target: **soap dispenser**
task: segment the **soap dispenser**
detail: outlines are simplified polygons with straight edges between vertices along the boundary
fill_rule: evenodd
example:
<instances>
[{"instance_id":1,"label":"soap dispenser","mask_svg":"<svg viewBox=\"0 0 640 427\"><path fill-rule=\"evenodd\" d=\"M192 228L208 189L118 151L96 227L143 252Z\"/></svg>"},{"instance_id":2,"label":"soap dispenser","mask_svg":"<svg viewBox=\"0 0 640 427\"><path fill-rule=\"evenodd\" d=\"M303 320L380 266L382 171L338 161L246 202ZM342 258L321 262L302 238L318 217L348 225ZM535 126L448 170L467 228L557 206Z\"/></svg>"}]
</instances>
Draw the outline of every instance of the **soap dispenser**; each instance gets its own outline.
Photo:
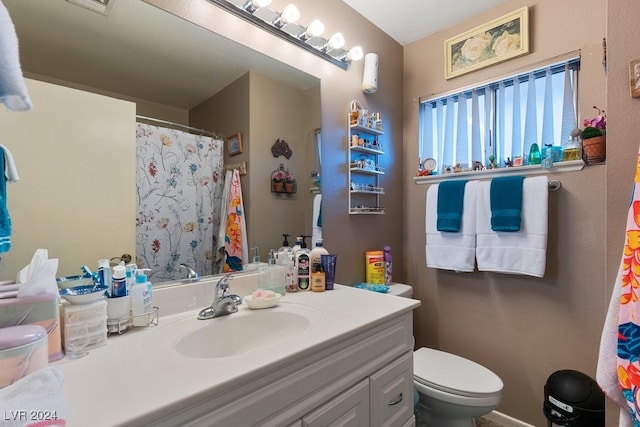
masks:
<instances>
[{"instance_id":1,"label":"soap dispenser","mask_svg":"<svg viewBox=\"0 0 640 427\"><path fill-rule=\"evenodd\" d=\"M133 326L148 326L149 322L148 314L153 311L152 283L148 281L147 276L143 271L151 271L147 268L137 270L134 284L131 291L131 300L133 320Z\"/></svg>"}]
</instances>

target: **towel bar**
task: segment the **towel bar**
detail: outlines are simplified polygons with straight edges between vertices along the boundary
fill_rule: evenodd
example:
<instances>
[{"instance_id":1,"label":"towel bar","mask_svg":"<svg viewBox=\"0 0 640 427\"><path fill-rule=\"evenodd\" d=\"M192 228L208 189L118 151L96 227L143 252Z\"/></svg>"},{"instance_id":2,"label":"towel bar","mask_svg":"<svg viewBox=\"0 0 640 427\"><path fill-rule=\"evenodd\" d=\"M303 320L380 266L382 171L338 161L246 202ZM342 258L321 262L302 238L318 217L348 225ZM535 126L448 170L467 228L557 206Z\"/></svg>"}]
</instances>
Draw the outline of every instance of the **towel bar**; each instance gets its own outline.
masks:
<instances>
[{"instance_id":1,"label":"towel bar","mask_svg":"<svg viewBox=\"0 0 640 427\"><path fill-rule=\"evenodd\" d=\"M560 189L562 185L560 180L549 180L548 183L548 187L549 191L556 191Z\"/></svg>"}]
</instances>

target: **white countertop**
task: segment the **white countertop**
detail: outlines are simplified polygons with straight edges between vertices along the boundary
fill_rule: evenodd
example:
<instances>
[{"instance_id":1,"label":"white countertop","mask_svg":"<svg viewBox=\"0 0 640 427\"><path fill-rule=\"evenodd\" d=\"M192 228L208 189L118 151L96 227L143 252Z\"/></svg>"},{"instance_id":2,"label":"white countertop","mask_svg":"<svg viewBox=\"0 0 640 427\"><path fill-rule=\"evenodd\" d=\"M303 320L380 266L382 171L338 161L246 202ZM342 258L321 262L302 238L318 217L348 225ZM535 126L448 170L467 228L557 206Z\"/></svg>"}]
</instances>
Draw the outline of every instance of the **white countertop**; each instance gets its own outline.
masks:
<instances>
[{"instance_id":1,"label":"white countertop","mask_svg":"<svg viewBox=\"0 0 640 427\"><path fill-rule=\"evenodd\" d=\"M202 401L205 396L214 396L252 380L322 348L354 336L392 318L411 311L420 305L419 301L336 285L334 290L321 293L303 292L288 294L282 298L279 306L268 310L308 310L313 313L314 323L302 335L266 348L235 356L210 359L199 359L182 356L174 350L176 339L170 336L186 329L193 329L212 322L223 323L226 318L250 315L255 312L242 305L239 312L225 317L203 321L196 319L197 312L204 306L193 307L195 303L192 299L187 312L177 313L175 306L168 309L171 314L164 317L162 303L169 304L166 296L162 298L163 290L154 290L155 304L160 310L159 325L130 330L119 336L109 336L106 346L91 350L88 356L75 360L65 358L51 364L64 373L64 392L69 404L68 427L138 425L150 422L181 407Z\"/></svg>"}]
</instances>

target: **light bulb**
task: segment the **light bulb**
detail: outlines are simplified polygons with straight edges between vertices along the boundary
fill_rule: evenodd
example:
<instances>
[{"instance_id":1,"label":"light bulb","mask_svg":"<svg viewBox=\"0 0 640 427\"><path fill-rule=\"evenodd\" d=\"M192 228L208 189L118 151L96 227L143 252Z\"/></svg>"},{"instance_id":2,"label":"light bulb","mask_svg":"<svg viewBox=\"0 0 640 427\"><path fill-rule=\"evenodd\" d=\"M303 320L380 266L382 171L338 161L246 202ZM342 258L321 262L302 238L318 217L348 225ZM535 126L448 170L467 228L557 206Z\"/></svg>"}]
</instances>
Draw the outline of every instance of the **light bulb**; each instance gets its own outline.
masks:
<instances>
[{"instance_id":1,"label":"light bulb","mask_svg":"<svg viewBox=\"0 0 640 427\"><path fill-rule=\"evenodd\" d=\"M294 4L290 4L285 7L281 15L281 19L283 24L291 24L296 22L300 17L300 12Z\"/></svg>"},{"instance_id":2,"label":"light bulb","mask_svg":"<svg viewBox=\"0 0 640 427\"><path fill-rule=\"evenodd\" d=\"M345 43L345 40L342 34L343 33L337 32L331 36L328 42L328 47L331 49L339 49L343 47Z\"/></svg>"},{"instance_id":3,"label":"light bulb","mask_svg":"<svg viewBox=\"0 0 640 427\"><path fill-rule=\"evenodd\" d=\"M320 21L317 19L313 21L312 21L307 28L306 34L308 38L317 37L321 36L324 31L324 24Z\"/></svg>"},{"instance_id":4,"label":"light bulb","mask_svg":"<svg viewBox=\"0 0 640 427\"><path fill-rule=\"evenodd\" d=\"M254 8L260 8L268 6L271 2L273 0L251 0L251 2Z\"/></svg>"},{"instance_id":5,"label":"light bulb","mask_svg":"<svg viewBox=\"0 0 640 427\"><path fill-rule=\"evenodd\" d=\"M346 56L345 60L349 62L352 61L357 61L362 59L364 55L363 52L362 48L359 46L355 46L351 48Z\"/></svg>"}]
</instances>

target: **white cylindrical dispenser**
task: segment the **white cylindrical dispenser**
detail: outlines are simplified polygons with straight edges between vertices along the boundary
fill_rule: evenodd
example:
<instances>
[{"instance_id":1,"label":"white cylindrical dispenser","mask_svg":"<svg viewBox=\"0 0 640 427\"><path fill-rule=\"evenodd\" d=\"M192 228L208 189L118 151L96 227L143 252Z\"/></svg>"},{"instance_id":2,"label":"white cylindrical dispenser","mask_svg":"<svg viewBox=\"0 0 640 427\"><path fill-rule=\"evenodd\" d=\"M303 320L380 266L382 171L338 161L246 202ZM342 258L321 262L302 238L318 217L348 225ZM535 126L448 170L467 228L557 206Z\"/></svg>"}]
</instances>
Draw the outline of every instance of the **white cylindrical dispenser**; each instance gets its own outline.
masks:
<instances>
[{"instance_id":1,"label":"white cylindrical dispenser","mask_svg":"<svg viewBox=\"0 0 640 427\"><path fill-rule=\"evenodd\" d=\"M362 88L363 92L368 93L374 93L377 91L378 81L378 55L374 53L369 53L365 55L364 66L363 81Z\"/></svg>"}]
</instances>

